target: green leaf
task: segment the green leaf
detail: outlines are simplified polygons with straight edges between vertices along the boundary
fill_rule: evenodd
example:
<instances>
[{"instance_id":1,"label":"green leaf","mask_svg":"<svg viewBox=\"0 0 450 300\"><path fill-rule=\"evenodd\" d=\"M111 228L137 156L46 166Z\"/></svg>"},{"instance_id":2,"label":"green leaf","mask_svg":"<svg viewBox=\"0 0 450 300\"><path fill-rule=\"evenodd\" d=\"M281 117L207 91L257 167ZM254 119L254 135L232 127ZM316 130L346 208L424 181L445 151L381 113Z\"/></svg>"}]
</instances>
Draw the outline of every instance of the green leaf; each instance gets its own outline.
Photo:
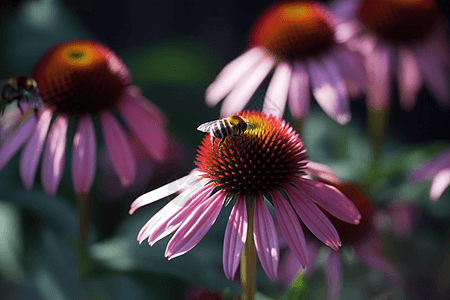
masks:
<instances>
[{"instance_id":1,"label":"green leaf","mask_svg":"<svg viewBox=\"0 0 450 300\"><path fill-rule=\"evenodd\" d=\"M290 288L283 299L287 300L308 299L308 289L306 281L304 277L303 273L300 273L292 284Z\"/></svg>"}]
</instances>

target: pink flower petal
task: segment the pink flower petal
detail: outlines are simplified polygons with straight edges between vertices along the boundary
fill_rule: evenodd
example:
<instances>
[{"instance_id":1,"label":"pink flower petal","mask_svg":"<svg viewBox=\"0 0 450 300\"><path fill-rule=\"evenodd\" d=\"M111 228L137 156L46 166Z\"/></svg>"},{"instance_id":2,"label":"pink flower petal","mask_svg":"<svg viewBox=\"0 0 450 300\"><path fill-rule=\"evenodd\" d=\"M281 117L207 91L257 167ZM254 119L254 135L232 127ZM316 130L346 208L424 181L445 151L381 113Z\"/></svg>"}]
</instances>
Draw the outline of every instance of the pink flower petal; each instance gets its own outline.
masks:
<instances>
[{"instance_id":1,"label":"pink flower petal","mask_svg":"<svg viewBox=\"0 0 450 300\"><path fill-rule=\"evenodd\" d=\"M293 251L303 267L307 267L307 263L306 252L307 252L306 245L305 237L298 217L291 205L288 202L278 191L272 194L275 211L278 223L283 234L288 244L290 249Z\"/></svg>"},{"instance_id":2,"label":"pink flower petal","mask_svg":"<svg viewBox=\"0 0 450 300\"><path fill-rule=\"evenodd\" d=\"M249 72L255 65L259 61L267 55L264 49L260 47L254 47L249 50L225 66L213 83L211 83L206 90L205 96L206 104L209 106L214 106L221 100L235 87L245 74Z\"/></svg>"},{"instance_id":3,"label":"pink flower petal","mask_svg":"<svg viewBox=\"0 0 450 300\"><path fill-rule=\"evenodd\" d=\"M31 189L33 186L35 176L37 168L49 127L52 117L53 112L50 108L46 108L41 110L38 122L34 132L31 136L23 150L22 150L19 167L20 173L21 178L24 185L27 189Z\"/></svg>"},{"instance_id":4,"label":"pink flower petal","mask_svg":"<svg viewBox=\"0 0 450 300\"><path fill-rule=\"evenodd\" d=\"M108 154L114 168L123 186L128 186L134 181L136 169L135 162L132 151L125 134L119 124L109 112L103 110L100 114L101 127Z\"/></svg>"},{"instance_id":5,"label":"pink flower petal","mask_svg":"<svg viewBox=\"0 0 450 300\"><path fill-rule=\"evenodd\" d=\"M280 62L276 69L268 87L265 97L262 111L280 118L282 118L285 109L291 76L292 72L292 68L288 63L284 62Z\"/></svg>"},{"instance_id":6,"label":"pink flower petal","mask_svg":"<svg viewBox=\"0 0 450 300\"><path fill-rule=\"evenodd\" d=\"M262 266L269 278L274 282L277 278L279 255L279 249L278 240L273 219L267 207L261 197L257 196L255 200L254 225L254 232L253 234L257 253Z\"/></svg>"},{"instance_id":7,"label":"pink flower petal","mask_svg":"<svg viewBox=\"0 0 450 300\"><path fill-rule=\"evenodd\" d=\"M298 187L304 191L312 200L318 204L325 210L337 218L345 222L357 225L361 219L361 215L356 207L344 194L334 187L317 181L302 178L297 181Z\"/></svg>"},{"instance_id":8,"label":"pink flower petal","mask_svg":"<svg viewBox=\"0 0 450 300\"><path fill-rule=\"evenodd\" d=\"M332 53L336 62L338 65L341 72L344 77L349 79L357 84L360 89L365 90L367 86L368 81L367 74L365 69L364 60L363 56L357 51L352 51L344 46L339 47L335 47Z\"/></svg>"},{"instance_id":9,"label":"pink flower petal","mask_svg":"<svg viewBox=\"0 0 450 300\"><path fill-rule=\"evenodd\" d=\"M420 181L426 179L431 179L441 170L446 168L450 168L450 149L448 149L443 151L427 162L420 165L413 171L409 175L408 181L415 182Z\"/></svg>"},{"instance_id":10,"label":"pink flower petal","mask_svg":"<svg viewBox=\"0 0 450 300\"><path fill-rule=\"evenodd\" d=\"M437 174L433 180L432 183L430 190L429 196L431 200L436 201L440 198L445 190L449 187L450 183L450 169L444 169L437 173Z\"/></svg>"},{"instance_id":11,"label":"pink flower petal","mask_svg":"<svg viewBox=\"0 0 450 300\"><path fill-rule=\"evenodd\" d=\"M227 279L232 280L234 277L240 261L242 250L246 241L248 225L247 214L247 210L245 198L241 197L237 199L229 217L224 237L223 250L223 268Z\"/></svg>"},{"instance_id":12,"label":"pink flower petal","mask_svg":"<svg viewBox=\"0 0 450 300\"><path fill-rule=\"evenodd\" d=\"M341 182L341 181L335 174L334 170L326 165L311 161L308 161L307 165L306 166L306 173L311 175L316 178L330 182L334 184Z\"/></svg>"},{"instance_id":13,"label":"pink flower petal","mask_svg":"<svg viewBox=\"0 0 450 300\"><path fill-rule=\"evenodd\" d=\"M158 241L178 229L188 216L199 206L209 198L210 198L213 187L211 186L198 191L197 191L195 195L191 196L189 191L183 192L185 198L190 200L186 203L185 199L178 199L176 198L170 202L172 206L166 205L171 211L166 214L171 217L168 217L162 213L160 219L156 219L152 227L149 228L148 233L148 241L150 246L152 246Z\"/></svg>"},{"instance_id":14,"label":"pink flower petal","mask_svg":"<svg viewBox=\"0 0 450 300\"><path fill-rule=\"evenodd\" d=\"M307 62L313 94L317 102L327 115L339 123L343 125L350 121L350 114L348 104L348 100L346 96L346 90L345 85L339 73L336 63L331 58L327 58L320 61L312 59L308 59Z\"/></svg>"},{"instance_id":15,"label":"pink flower petal","mask_svg":"<svg viewBox=\"0 0 450 300\"><path fill-rule=\"evenodd\" d=\"M335 251L330 251L327 261L325 265L325 272L327 283L327 292L329 300L337 300L339 297L342 284L342 274L341 261L339 252Z\"/></svg>"},{"instance_id":16,"label":"pink flower petal","mask_svg":"<svg viewBox=\"0 0 450 300\"><path fill-rule=\"evenodd\" d=\"M163 161L167 154L166 151L168 146L167 135L163 125L161 125L160 116L155 119L155 111L149 108L143 97L139 97L129 94L122 99L117 106L123 118L129 127L142 143L150 156L158 161Z\"/></svg>"},{"instance_id":17,"label":"pink flower petal","mask_svg":"<svg viewBox=\"0 0 450 300\"><path fill-rule=\"evenodd\" d=\"M127 89L124 97L126 101L130 101L134 102L134 105L138 106L148 114L149 118L155 121L159 126L164 127L166 126L167 122L166 118L162 110L148 99L142 95L142 92L140 88L134 85L130 85Z\"/></svg>"},{"instance_id":18,"label":"pink flower petal","mask_svg":"<svg viewBox=\"0 0 450 300\"><path fill-rule=\"evenodd\" d=\"M12 133L10 137L6 137L0 148L0 171L14 155L22 146L28 139L35 129L36 125L36 117L30 117L22 123L16 131Z\"/></svg>"},{"instance_id":19,"label":"pink flower petal","mask_svg":"<svg viewBox=\"0 0 450 300\"><path fill-rule=\"evenodd\" d=\"M308 113L309 109L310 96L309 85L309 76L304 63L299 61L296 61L293 66L293 70L290 84L288 98L291 115L296 119L304 119Z\"/></svg>"},{"instance_id":20,"label":"pink flower petal","mask_svg":"<svg viewBox=\"0 0 450 300\"><path fill-rule=\"evenodd\" d=\"M402 48L398 50L398 69L397 73L398 77L398 82L400 98L400 103L401 107L405 110L411 110L415 106L418 94L421 89L423 84L422 79L420 72L419 66L412 52L406 48Z\"/></svg>"},{"instance_id":21,"label":"pink flower petal","mask_svg":"<svg viewBox=\"0 0 450 300\"><path fill-rule=\"evenodd\" d=\"M274 65L276 61L275 57L269 55L261 61L258 64L230 93L225 99L221 108L220 116L228 116L234 113L238 112L243 109L252 96L259 86L269 73Z\"/></svg>"},{"instance_id":22,"label":"pink flower petal","mask_svg":"<svg viewBox=\"0 0 450 300\"><path fill-rule=\"evenodd\" d=\"M367 103L370 109L379 110L385 110L390 106L391 88L391 78L393 59L392 49L389 48L389 46L381 44L371 52L366 59L366 67L368 78Z\"/></svg>"},{"instance_id":23,"label":"pink flower petal","mask_svg":"<svg viewBox=\"0 0 450 300\"><path fill-rule=\"evenodd\" d=\"M315 241L309 241L307 244L307 266L305 273L305 277L311 276L315 268L315 264L318 254L319 250L322 245Z\"/></svg>"},{"instance_id":24,"label":"pink flower petal","mask_svg":"<svg viewBox=\"0 0 450 300\"><path fill-rule=\"evenodd\" d=\"M55 195L58 186L63 174L65 160L66 140L66 136L68 124L68 115L62 114L57 116L51 128L47 138L43 159L41 171L41 176L43 187L46 193L50 195Z\"/></svg>"},{"instance_id":25,"label":"pink flower petal","mask_svg":"<svg viewBox=\"0 0 450 300\"><path fill-rule=\"evenodd\" d=\"M293 251L287 251L281 263L280 262L279 273L279 277L282 282L286 288L289 288L294 280L302 270L303 270L301 265Z\"/></svg>"},{"instance_id":26,"label":"pink flower petal","mask_svg":"<svg viewBox=\"0 0 450 300\"><path fill-rule=\"evenodd\" d=\"M310 196L303 191L293 187L287 187L286 191L290 199L290 201L299 217L309 230L320 240L326 245L337 251L341 245L342 246L338 233L332 224L324 214L311 199Z\"/></svg>"},{"instance_id":27,"label":"pink flower petal","mask_svg":"<svg viewBox=\"0 0 450 300\"><path fill-rule=\"evenodd\" d=\"M387 259L383 258L375 249L372 245L365 243L367 244L355 245L353 247L356 255L362 262L371 268L383 273L396 283L402 285L402 277L400 273L392 262Z\"/></svg>"},{"instance_id":28,"label":"pink flower petal","mask_svg":"<svg viewBox=\"0 0 450 300\"><path fill-rule=\"evenodd\" d=\"M168 243L166 250L165 255L169 260L179 256L191 250L204 236L209 230L214 223L223 205L225 199L225 195L219 191L195 208L195 209L184 221Z\"/></svg>"},{"instance_id":29,"label":"pink flower petal","mask_svg":"<svg viewBox=\"0 0 450 300\"><path fill-rule=\"evenodd\" d=\"M131 205L129 212L129 214L133 214L137 209L141 207L159 200L172 194L173 194L186 187L192 188L191 193L193 193L202 186L193 184L194 183L198 182L200 178L198 176L191 174L188 175L183 177L170 183L142 195L135 200Z\"/></svg>"},{"instance_id":30,"label":"pink flower petal","mask_svg":"<svg viewBox=\"0 0 450 300\"><path fill-rule=\"evenodd\" d=\"M72 164L72 180L75 192L78 194L87 194L91 189L93 183L96 167L96 149L97 151L94 127L90 115L86 114L79 118L76 132L73 141Z\"/></svg>"}]
</instances>

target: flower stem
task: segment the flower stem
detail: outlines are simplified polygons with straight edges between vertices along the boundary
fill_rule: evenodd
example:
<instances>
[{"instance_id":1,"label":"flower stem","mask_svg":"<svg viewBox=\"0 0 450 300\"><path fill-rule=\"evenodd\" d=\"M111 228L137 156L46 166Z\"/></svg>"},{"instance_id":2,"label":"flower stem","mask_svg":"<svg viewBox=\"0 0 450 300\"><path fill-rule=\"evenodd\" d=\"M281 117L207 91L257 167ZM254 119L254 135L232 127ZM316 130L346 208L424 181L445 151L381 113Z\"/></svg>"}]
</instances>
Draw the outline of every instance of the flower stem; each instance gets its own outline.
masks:
<instances>
[{"instance_id":1,"label":"flower stem","mask_svg":"<svg viewBox=\"0 0 450 300\"><path fill-rule=\"evenodd\" d=\"M383 109L379 109L369 108L367 114L367 123L369 134L371 138L373 147L375 151L376 159L381 155L381 149L383 145L383 141L387 132L388 125L389 119L389 108Z\"/></svg>"},{"instance_id":2,"label":"flower stem","mask_svg":"<svg viewBox=\"0 0 450 300\"><path fill-rule=\"evenodd\" d=\"M254 204L254 201L247 201L248 221L248 227L246 240L240 261L240 274L243 291L241 299L244 300L253 300L256 288L256 257L257 255L253 235Z\"/></svg>"},{"instance_id":3,"label":"flower stem","mask_svg":"<svg viewBox=\"0 0 450 300\"><path fill-rule=\"evenodd\" d=\"M90 199L90 195L89 193L87 194L76 194L76 203L79 215L79 231L80 229L79 236L79 244L82 249L85 249L86 247L87 242L88 230L90 219L90 205L89 207Z\"/></svg>"},{"instance_id":4,"label":"flower stem","mask_svg":"<svg viewBox=\"0 0 450 300\"><path fill-rule=\"evenodd\" d=\"M294 120L292 124L294 125L292 125L295 130L299 135L302 139L303 135L303 121L301 120Z\"/></svg>"}]
</instances>

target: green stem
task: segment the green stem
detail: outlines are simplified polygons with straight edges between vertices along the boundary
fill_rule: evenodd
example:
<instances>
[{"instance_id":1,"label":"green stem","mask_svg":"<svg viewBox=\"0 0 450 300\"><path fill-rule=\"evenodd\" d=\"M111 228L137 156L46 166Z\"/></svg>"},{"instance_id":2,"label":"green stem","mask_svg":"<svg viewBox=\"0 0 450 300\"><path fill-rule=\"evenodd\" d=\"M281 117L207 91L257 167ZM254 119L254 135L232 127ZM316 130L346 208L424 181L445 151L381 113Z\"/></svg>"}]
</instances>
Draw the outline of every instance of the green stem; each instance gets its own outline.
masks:
<instances>
[{"instance_id":1,"label":"green stem","mask_svg":"<svg viewBox=\"0 0 450 300\"><path fill-rule=\"evenodd\" d=\"M254 201L250 200L251 201L247 201L248 225L247 236L243 251L241 256L240 263L240 274L243 291L241 299L244 300L253 300L256 288L256 259L257 255L254 241L253 236L253 229L254 207Z\"/></svg>"},{"instance_id":2,"label":"green stem","mask_svg":"<svg viewBox=\"0 0 450 300\"><path fill-rule=\"evenodd\" d=\"M377 158L381 155L381 150L387 131L389 119L389 108L383 109L377 109L369 108L367 114L367 123L369 134L371 138L373 147L375 152L375 157Z\"/></svg>"},{"instance_id":3,"label":"green stem","mask_svg":"<svg viewBox=\"0 0 450 300\"><path fill-rule=\"evenodd\" d=\"M300 138L304 137L303 136L303 121L301 120L294 120L292 124L293 124L293 127L298 134L299 134Z\"/></svg>"},{"instance_id":4,"label":"green stem","mask_svg":"<svg viewBox=\"0 0 450 300\"><path fill-rule=\"evenodd\" d=\"M87 240L89 224L90 220L90 195L89 193L87 194L75 194L76 198L76 203L79 215L79 244L82 249L85 249L87 244Z\"/></svg>"}]
</instances>

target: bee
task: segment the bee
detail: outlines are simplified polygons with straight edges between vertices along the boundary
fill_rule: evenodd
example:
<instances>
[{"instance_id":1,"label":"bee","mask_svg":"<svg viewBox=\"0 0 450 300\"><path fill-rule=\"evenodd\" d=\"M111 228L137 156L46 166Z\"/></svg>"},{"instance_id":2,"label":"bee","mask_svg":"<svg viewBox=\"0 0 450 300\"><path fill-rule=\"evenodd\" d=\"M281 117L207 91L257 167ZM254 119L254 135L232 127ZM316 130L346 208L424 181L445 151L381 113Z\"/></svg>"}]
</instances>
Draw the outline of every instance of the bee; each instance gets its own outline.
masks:
<instances>
[{"instance_id":1,"label":"bee","mask_svg":"<svg viewBox=\"0 0 450 300\"><path fill-rule=\"evenodd\" d=\"M213 152L214 150L214 142L216 138L221 139L219 146L219 153L223 143L228 136L241 138L242 140L241 134L249 128L253 128L255 126L253 124L249 123L242 117L235 115L229 117L204 123L197 127L197 130L202 131L200 132L210 133Z\"/></svg>"},{"instance_id":2,"label":"bee","mask_svg":"<svg viewBox=\"0 0 450 300\"><path fill-rule=\"evenodd\" d=\"M34 109L35 115L43 106L43 102L36 82L33 78L26 76L18 76L7 80L2 84L0 88L1 92L0 103L0 114L3 115L7 106L15 101L17 102L17 105L21 113L24 114L24 111L21 105L22 102L27 103L30 108Z\"/></svg>"}]
</instances>

